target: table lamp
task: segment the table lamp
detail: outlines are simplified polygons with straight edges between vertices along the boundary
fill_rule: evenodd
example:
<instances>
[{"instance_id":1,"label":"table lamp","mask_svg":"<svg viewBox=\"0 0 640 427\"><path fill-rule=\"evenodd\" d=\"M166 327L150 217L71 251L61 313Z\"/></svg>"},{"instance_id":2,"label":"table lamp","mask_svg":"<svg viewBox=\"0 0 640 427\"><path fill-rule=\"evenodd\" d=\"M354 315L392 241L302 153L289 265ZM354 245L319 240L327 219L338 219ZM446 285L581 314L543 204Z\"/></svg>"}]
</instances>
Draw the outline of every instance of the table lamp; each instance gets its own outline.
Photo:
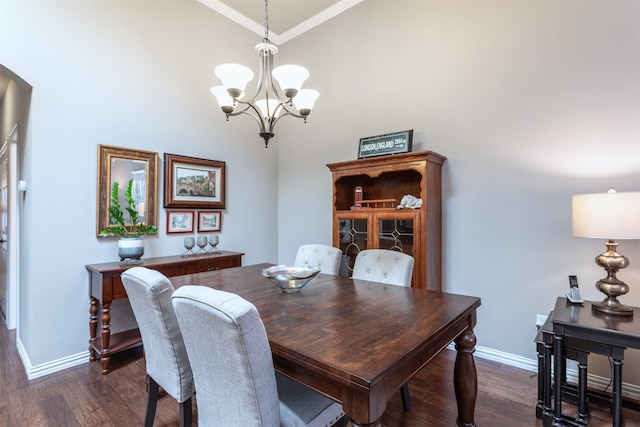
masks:
<instances>
[{"instance_id":1,"label":"table lamp","mask_svg":"<svg viewBox=\"0 0 640 427\"><path fill-rule=\"evenodd\" d=\"M629 259L616 252L618 244L615 240L630 239L640 239L640 192L624 192L618 193L611 187L607 193L572 195L572 234L578 237L608 239L605 252L596 257L595 262L606 270L608 276L596 282L596 288L605 294L606 298L602 302L592 303L592 308L597 311L612 315L633 316L633 308L624 306L616 298L629 292L629 286L616 277L616 273L629 265Z\"/></svg>"}]
</instances>

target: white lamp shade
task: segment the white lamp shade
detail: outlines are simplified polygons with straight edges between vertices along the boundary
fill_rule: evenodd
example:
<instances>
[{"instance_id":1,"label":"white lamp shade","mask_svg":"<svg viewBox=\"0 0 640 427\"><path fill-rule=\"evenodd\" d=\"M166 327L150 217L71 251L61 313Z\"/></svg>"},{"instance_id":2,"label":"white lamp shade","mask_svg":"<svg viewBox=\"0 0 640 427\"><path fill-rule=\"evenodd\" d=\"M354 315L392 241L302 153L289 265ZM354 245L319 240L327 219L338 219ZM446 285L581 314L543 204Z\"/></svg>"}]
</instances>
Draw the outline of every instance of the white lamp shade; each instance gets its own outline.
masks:
<instances>
[{"instance_id":1,"label":"white lamp shade","mask_svg":"<svg viewBox=\"0 0 640 427\"><path fill-rule=\"evenodd\" d=\"M629 239L640 239L640 192L625 192L600 193L577 195L572 196L572 229L574 236L592 238L598 238L614 240Z\"/></svg>"},{"instance_id":2,"label":"white lamp shade","mask_svg":"<svg viewBox=\"0 0 640 427\"><path fill-rule=\"evenodd\" d=\"M260 109L263 117L268 119L272 117L276 108L278 109L275 114L275 118L277 118L281 112L282 108L278 108L277 108L280 102L275 99L268 99L268 103L266 99L262 99L257 101L256 102L256 106Z\"/></svg>"},{"instance_id":3,"label":"white lamp shade","mask_svg":"<svg viewBox=\"0 0 640 427\"><path fill-rule=\"evenodd\" d=\"M211 88L211 92L216 98L218 103L221 108L227 106L232 108L234 103L232 97L228 93L224 86L216 86Z\"/></svg>"},{"instance_id":4,"label":"white lamp shade","mask_svg":"<svg viewBox=\"0 0 640 427\"><path fill-rule=\"evenodd\" d=\"M299 90L304 82L309 76L309 73L307 69L301 66L289 64L287 65L282 65L275 68L272 73L273 77L277 80L282 90L292 89Z\"/></svg>"},{"instance_id":5,"label":"white lamp shade","mask_svg":"<svg viewBox=\"0 0 640 427\"><path fill-rule=\"evenodd\" d=\"M319 96L319 92L315 90L311 89L301 89L298 94L293 100L295 107L299 110L305 109L312 110L315 102Z\"/></svg>"},{"instance_id":6,"label":"white lamp shade","mask_svg":"<svg viewBox=\"0 0 640 427\"><path fill-rule=\"evenodd\" d=\"M240 64L229 63L227 64L221 64L215 68L215 74L222 82L223 86L227 89L237 89L244 93L247 83L253 79L253 72L247 67Z\"/></svg>"}]
</instances>

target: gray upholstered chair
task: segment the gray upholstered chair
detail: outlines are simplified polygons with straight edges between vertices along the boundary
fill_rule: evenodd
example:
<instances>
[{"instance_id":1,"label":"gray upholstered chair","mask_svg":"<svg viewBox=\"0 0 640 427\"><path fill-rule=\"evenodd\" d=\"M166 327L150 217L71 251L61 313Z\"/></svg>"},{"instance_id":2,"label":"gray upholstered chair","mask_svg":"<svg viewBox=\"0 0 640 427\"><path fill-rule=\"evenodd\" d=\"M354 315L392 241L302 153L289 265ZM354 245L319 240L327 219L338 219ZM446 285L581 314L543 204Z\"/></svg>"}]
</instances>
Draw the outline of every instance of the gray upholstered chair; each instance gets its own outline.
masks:
<instances>
[{"instance_id":1,"label":"gray upholstered chair","mask_svg":"<svg viewBox=\"0 0 640 427\"><path fill-rule=\"evenodd\" d=\"M341 261L342 251L339 249L331 246L320 244L307 244L299 247L295 260L294 265L299 267L320 268L321 272L324 273L334 275L338 275Z\"/></svg>"},{"instance_id":2,"label":"gray upholstered chair","mask_svg":"<svg viewBox=\"0 0 640 427\"><path fill-rule=\"evenodd\" d=\"M396 251L381 249L361 250L357 255L354 265L352 277L354 279L366 280L407 287L411 286L414 262L414 258L409 255ZM401 387L401 394L403 406L405 410L409 410L411 406L408 382Z\"/></svg>"},{"instance_id":3,"label":"gray upholstered chair","mask_svg":"<svg viewBox=\"0 0 640 427\"><path fill-rule=\"evenodd\" d=\"M170 281L160 272L142 267L134 267L122 273L121 277L140 330L145 355L146 371L149 377L147 408L145 418L145 427L152 427L155 416L159 386L180 403L180 426L190 426L192 422L192 402L191 398L195 391L191 368L180 330L171 301L174 289Z\"/></svg>"},{"instance_id":4,"label":"gray upholstered chair","mask_svg":"<svg viewBox=\"0 0 640 427\"><path fill-rule=\"evenodd\" d=\"M271 352L265 329L256 307L238 295L197 285L188 285L180 288L173 295L172 300L192 367L198 395L198 424L204 426L241 426L246 427L311 426L323 427L332 425L344 416L341 406L310 389L275 373Z\"/></svg>"}]
</instances>

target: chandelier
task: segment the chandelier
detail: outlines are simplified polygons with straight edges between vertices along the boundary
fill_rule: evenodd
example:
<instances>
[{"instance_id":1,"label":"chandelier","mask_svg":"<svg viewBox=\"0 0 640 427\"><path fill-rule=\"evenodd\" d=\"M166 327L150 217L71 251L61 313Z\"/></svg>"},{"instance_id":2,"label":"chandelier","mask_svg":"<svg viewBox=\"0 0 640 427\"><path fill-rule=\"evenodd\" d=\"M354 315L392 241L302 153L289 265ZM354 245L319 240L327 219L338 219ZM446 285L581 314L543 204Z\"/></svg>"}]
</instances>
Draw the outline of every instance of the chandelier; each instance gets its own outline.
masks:
<instances>
[{"instance_id":1,"label":"chandelier","mask_svg":"<svg viewBox=\"0 0 640 427\"><path fill-rule=\"evenodd\" d=\"M273 68L274 57L279 49L269 41L268 12L268 0L265 0L265 17L264 24L265 34L262 42L256 45L255 49L259 55L259 73L257 87L254 94L248 97L245 93L245 87L253 78L253 72L246 66L232 63L219 65L215 69L215 74L222 82L221 86L212 87L211 90L228 121L230 116L245 114L249 115L255 119L259 126L259 134L264 140L266 149L270 140L274 135L274 128L277 121L284 116L292 116L306 120L320 92L310 89L301 89L302 85L309 75L308 71L303 67L296 65L283 65Z\"/></svg>"}]
</instances>

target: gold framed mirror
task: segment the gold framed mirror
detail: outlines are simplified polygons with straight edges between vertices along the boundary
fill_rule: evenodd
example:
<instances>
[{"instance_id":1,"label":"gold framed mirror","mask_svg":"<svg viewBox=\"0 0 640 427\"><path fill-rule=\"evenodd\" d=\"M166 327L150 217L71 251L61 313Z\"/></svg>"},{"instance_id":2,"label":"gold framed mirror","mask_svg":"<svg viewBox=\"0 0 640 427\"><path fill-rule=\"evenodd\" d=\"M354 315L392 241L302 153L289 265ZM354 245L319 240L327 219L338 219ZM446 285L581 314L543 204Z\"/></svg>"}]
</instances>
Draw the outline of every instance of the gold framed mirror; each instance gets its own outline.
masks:
<instances>
[{"instance_id":1,"label":"gold framed mirror","mask_svg":"<svg viewBox=\"0 0 640 427\"><path fill-rule=\"evenodd\" d=\"M97 209L97 235L104 229L108 227L110 222L109 210L112 184L117 181L122 191L126 188L130 179L134 180L133 192L139 214L139 220L148 225L157 225L157 199L158 195L157 186L158 154L154 152L102 145L98 145L98 186Z\"/></svg>"}]
</instances>

